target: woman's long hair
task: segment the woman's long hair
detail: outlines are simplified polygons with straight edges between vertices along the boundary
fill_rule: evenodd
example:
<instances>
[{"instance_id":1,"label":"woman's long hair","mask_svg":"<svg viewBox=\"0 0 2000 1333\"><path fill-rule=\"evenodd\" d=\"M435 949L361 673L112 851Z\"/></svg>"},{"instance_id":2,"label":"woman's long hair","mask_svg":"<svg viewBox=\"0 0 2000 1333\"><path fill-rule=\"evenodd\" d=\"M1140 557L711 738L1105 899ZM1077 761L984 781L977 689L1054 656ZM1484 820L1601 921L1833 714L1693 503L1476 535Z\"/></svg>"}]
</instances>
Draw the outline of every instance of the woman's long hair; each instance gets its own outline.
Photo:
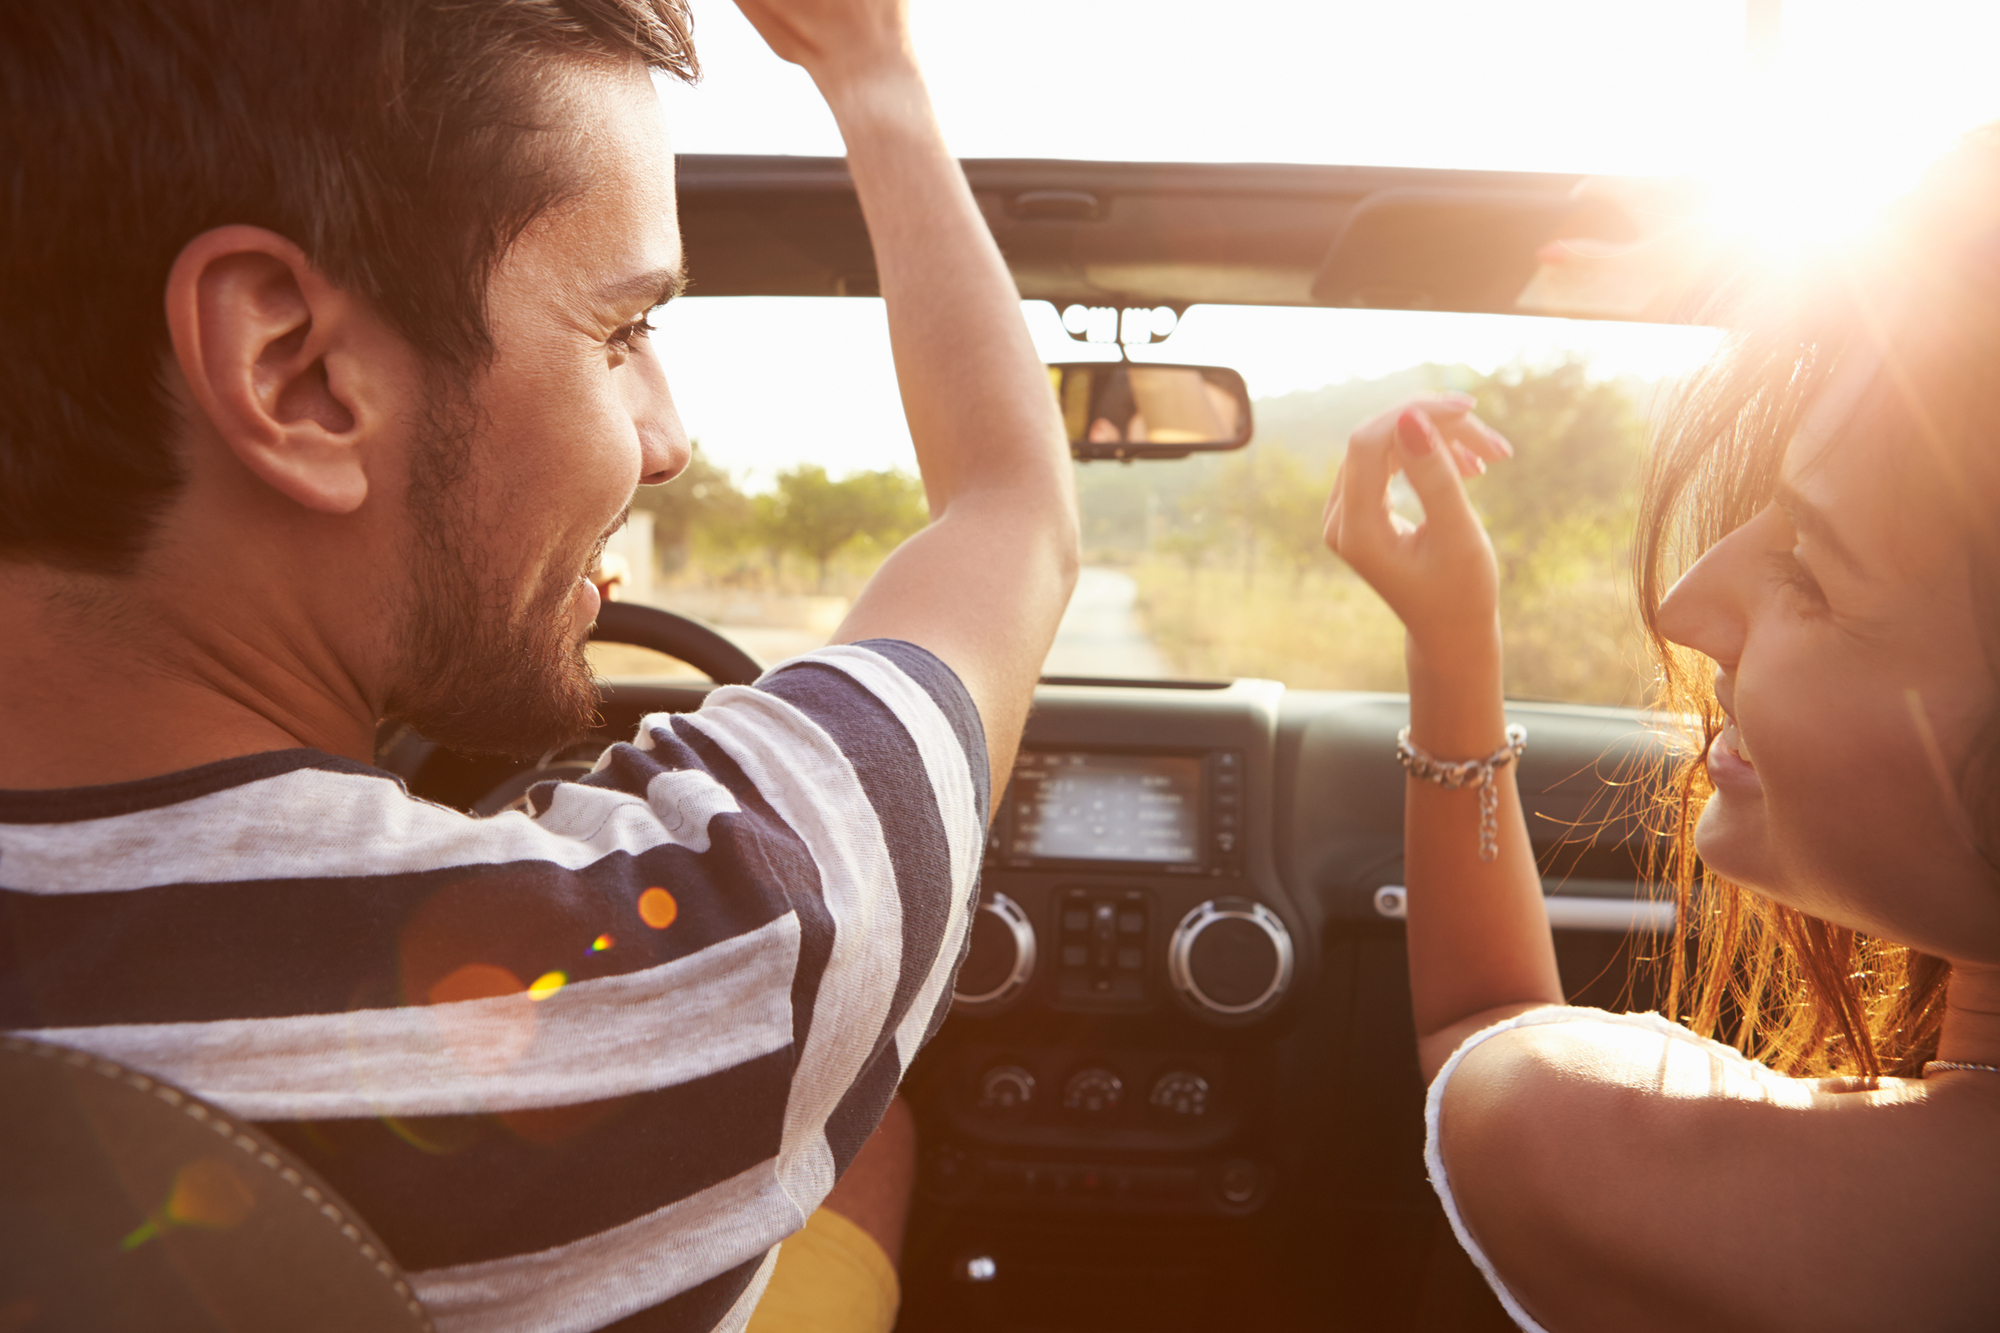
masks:
<instances>
[{"instance_id":1,"label":"woman's long hair","mask_svg":"<svg viewBox=\"0 0 2000 1333\"><path fill-rule=\"evenodd\" d=\"M1966 535L1982 643L2000 702L2000 401L2000 126L1967 138L1902 207L1876 246L1816 270L1738 283L1721 300L1718 320L1732 331L1724 353L1688 383L1663 419L1646 481L1634 554L1640 612L1660 666L1659 714L1686 725L1687 743L1655 794L1652 877L1673 887L1678 916L1671 944L1656 961L1667 1015L1797 1076L1914 1074L1935 1051L1950 968L1942 960L1823 921L1770 901L1705 869L1694 850L1694 826L1712 790L1703 760L1723 722L1707 660L1664 639L1657 614L1668 587L1696 558L1770 502L1786 445L1837 368L1864 355L1882 364L1848 428L1887 432L1926 474L1925 496L1941 500ZM1974 841L1991 865L2000 821L2000 707L1996 707L1960 772L1950 774Z\"/></svg>"}]
</instances>

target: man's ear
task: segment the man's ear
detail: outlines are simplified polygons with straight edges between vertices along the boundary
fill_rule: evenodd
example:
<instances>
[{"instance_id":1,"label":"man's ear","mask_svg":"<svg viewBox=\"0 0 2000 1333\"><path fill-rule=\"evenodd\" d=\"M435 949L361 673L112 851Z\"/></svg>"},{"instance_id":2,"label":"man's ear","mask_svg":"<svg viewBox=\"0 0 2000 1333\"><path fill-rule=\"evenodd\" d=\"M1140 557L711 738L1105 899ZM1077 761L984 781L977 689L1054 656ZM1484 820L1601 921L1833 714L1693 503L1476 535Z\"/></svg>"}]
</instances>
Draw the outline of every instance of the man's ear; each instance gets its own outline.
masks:
<instances>
[{"instance_id":1,"label":"man's ear","mask_svg":"<svg viewBox=\"0 0 2000 1333\"><path fill-rule=\"evenodd\" d=\"M267 229L233 224L204 232L185 245L170 270L165 289L166 313L174 355L190 393L217 437L245 467L271 487L308 509L335 514L354 512L368 495L371 435L404 415L391 400L408 380L408 344L388 329L367 304L334 286L318 272L294 243Z\"/></svg>"}]
</instances>

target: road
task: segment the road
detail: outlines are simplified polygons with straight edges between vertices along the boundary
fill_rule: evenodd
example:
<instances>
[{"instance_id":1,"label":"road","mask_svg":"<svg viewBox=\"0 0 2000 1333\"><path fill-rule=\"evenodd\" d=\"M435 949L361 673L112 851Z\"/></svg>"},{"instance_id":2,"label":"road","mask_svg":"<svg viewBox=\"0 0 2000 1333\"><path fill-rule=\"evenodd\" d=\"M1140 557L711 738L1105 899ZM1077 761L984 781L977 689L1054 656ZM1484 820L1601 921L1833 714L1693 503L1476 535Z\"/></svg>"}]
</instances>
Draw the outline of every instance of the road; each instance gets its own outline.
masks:
<instances>
[{"instance_id":1,"label":"road","mask_svg":"<svg viewBox=\"0 0 2000 1333\"><path fill-rule=\"evenodd\" d=\"M1129 575L1108 568L1084 567L1044 668L1044 675L1149 678L1171 675L1168 664L1140 628L1135 609L1137 585Z\"/></svg>"},{"instance_id":2,"label":"road","mask_svg":"<svg viewBox=\"0 0 2000 1333\"><path fill-rule=\"evenodd\" d=\"M1135 610L1138 589L1132 577L1113 569L1087 566L1079 571L1078 583L1044 667L1044 675L1155 679L1173 674L1166 661L1142 631ZM677 590L655 603L711 623L761 662L770 665L824 645L846 606L833 598L767 597L730 592L706 593ZM644 649L602 644L592 650L597 673L627 680L657 676L679 678L690 674L686 666Z\"/></svg>"}]
</instances>

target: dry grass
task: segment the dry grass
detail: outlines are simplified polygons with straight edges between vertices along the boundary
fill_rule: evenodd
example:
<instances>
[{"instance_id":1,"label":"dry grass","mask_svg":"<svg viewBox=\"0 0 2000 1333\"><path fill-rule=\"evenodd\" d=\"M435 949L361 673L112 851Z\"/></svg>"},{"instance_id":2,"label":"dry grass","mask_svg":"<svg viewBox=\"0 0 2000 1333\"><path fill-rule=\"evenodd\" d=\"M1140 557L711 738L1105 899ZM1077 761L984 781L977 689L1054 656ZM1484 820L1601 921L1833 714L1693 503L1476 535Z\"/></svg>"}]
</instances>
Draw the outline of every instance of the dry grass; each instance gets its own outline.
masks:
<instances>
[{"instance_id":1,"label":"dry grass","mask_svg":"<svg viewBox=\"0 0 2000 1333\"><path fill-rule=\"evenodd\" d=\"M1361 580L1329 558L1326 568L1301 575L1273 561L1246 579L1242 569L1196 568L1165 559L1145 562L1129 570L1139 585L1138 612L1144 628L1177 675L1204 678L1251 676L1281 680L1296 688L1406 690L1401 626L1387 606ZM1632 610L1629 580L1599 564L1542 572L1532 587L1517 583L1503 592L1503 619L1507 636L1506 689L1509 697L1626 705L1642 703L1650 674Z\"/></svg>"},{"instance_id":2,"label":"dry grass","mask_svg":"<svg viewBox=\"0 0 2000 1333\"><path fill-rule=\"evenodd\" d=\"M1151 561L1130 570L1139 586L1138 612L1144 628L1178 676L1206 678L1253 676L1281 680L1296 688L1405 689L1401 626L1380 599L1354 576L1338 569L1296 576L1291 570L1268 566L1247 579L1241 569L1189 568L1179 562Z\"/></svg>"}]
</instances>

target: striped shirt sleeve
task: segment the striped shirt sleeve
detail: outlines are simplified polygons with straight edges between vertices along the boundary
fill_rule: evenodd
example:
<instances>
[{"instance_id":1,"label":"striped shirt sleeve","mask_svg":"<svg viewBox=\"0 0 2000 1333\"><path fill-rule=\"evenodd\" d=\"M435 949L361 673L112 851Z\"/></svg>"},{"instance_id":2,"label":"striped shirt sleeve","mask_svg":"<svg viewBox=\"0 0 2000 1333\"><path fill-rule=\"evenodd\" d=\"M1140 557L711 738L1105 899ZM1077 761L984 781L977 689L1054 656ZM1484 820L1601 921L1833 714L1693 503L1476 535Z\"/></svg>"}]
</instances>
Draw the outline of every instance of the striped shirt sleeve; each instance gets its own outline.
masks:
<instances>
[{"instance_id":1,"label":"striped shirt sleeve","mask_svg":"<svg viewBox=\"0 0 2000 1333\"><path fill-rule=\"evenodd\" d=\"M779 1178L805 1213L816 1208L879 1120L904 1070L945 1010L974 907L989 797L986 756L977 714L957 677L927 651L892 640L825 649L771 671L754 687L724 687L700 712L671 720L678 737L713 744L804 844L817 872L815 886L791 886L801 928L801 959L792 990L794 1048L799 1062L786 1112ZM661 745L664 719L650 719L638 743Z\"/></svg>"},{"instance_id":2,"label":"striped shirt sleeve","mask_svg":"<svg viewBox=\"0 0 2000 1333\"><path fill-rule=\"evenodd\" d=\"M0 794L0 1026L118 1059L255 1120L323 1173L388 1242L442 1328L477 1333L523 1330L740 1328L776 1244L819 1204L879 1118L910 1060L944 1014L969 927L989 795L981 723L960 681L932 655L907 643L880 641L829 648L774 669L753 687L718 688L698 713L647 717L633 742L610 747L589 779L536 788L531 811L475 820L410 797L387 775L311 752L256 756L180 776L77 793Z\"/></svg>"}]
</instances>

